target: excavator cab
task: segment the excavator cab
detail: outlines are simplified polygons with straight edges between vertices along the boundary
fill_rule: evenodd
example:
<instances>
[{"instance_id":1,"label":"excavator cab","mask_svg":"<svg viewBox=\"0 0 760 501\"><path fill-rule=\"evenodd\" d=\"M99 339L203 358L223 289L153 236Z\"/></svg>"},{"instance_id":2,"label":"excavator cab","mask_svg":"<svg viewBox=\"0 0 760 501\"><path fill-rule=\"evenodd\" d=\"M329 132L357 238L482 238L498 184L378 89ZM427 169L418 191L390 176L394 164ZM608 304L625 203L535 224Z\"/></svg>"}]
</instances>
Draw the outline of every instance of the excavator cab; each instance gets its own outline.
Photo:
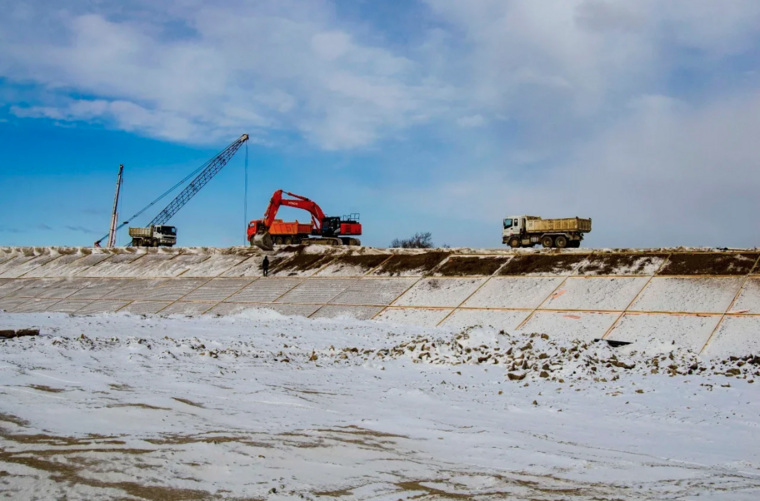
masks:
<instances>
[{"instance_id":1,"label":"excavator cab","mask_svg":"<svg viewBox=\"0 0 760 501\"><path fill-rule=\"evenodd\" d=\"M340 234L341 226L341 217L324 217L322 223L321 236L326 237L335 237Z\"/></svg>"}]
</instances>

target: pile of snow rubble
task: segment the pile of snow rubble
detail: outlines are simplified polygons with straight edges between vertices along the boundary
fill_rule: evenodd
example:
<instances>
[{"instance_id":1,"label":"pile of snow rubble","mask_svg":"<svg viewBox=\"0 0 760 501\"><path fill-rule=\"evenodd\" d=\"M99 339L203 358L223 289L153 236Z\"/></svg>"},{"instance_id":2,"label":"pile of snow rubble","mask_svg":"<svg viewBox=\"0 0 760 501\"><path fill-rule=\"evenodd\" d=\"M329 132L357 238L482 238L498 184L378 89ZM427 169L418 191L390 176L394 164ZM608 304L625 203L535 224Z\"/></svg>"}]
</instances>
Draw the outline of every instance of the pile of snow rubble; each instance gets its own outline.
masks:
<instances>
[{"instance_id":1,"label":"pile of snow rubble","mask_svg":"<svg viewBox=\"0 0 760 501\"><path fill-rule=\"evenodd\" d=\"M404 360L422 364L453 366L462 365L486 365L503 369L505 379L516 381L546 380L561 383L577 381L613 382L623 374L682 376L723 376L747 380L749 384L760 376L760 356L749 354L718 359L705 357L671 342L664 343L654 337L623 345L600 340L586 341L553 338L544 333L511 334L491 328L476 327L458 331L442 329L420 329L416 332L393 333L393 328L372 322L315 322L302 319L287 320L273 312L272 324L253 339L243 336L196 336L170 335L141 337L127 336L112 337L64 336L42 336L32 343L48 344L66 350L105 350L129 347L136 356L164 359L177 359L202 356L229 362L241 358L263 363L327 366L378 364ZM216 325L212 319L204 319L217 334L225 331L224 324L235 320L215 319L223 325ZM91 335L94 329L81 329Z\"/></svg>"}]
</instances>

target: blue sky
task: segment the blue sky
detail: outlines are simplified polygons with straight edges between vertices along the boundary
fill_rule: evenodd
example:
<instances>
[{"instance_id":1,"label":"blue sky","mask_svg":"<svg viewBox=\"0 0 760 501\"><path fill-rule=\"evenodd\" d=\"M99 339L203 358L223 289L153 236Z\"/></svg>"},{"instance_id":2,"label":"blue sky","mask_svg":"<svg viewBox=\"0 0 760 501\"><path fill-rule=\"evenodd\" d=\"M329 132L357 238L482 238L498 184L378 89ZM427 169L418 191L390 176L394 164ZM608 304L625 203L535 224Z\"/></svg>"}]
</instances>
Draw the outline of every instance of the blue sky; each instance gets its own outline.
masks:
<instances>
[{"instance_id":1,"label":"blue sky","mask_svg":"<svg viewBox=\"0 0 760 501\"><path fill-rule=\"evenodd\" d=\"M248 219L260 217L272 192L280 188L314 198L330 216L360 211L367 245L386 246L392 239L430 230L437 245L500 247L500 220L507 215L532 214L545 217L592 216L595 228L585 241L588 247L642 247L690 245L752 247L760 241L760 149L755 146L760 132L760 3L755 0L716 1L508 0L422 0L409 2L300 0L216 2L184 1L65 2L33 0L6 6L0 24L0 245L88 245L107 232L118 164L126 165L120 220L126 219L242 134L250 133ZM178 228L180 246L230 246L244 243L244 153L244 149L172 221ZM132 223L145 224L162 208L161 204ZM306 213L284 208L282 217L306 219Z\"/></svg>"}]
</instances>

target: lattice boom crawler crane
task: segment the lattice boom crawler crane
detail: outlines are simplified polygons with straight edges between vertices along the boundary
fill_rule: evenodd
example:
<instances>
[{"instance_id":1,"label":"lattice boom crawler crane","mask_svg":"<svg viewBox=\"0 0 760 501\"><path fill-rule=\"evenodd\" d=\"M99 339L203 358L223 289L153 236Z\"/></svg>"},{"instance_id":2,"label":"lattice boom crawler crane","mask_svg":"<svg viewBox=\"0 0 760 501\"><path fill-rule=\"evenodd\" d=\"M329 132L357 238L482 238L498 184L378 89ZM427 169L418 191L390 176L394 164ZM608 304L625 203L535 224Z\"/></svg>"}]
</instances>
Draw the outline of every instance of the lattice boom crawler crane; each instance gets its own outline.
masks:
<instances>
[{"instance_id":1,"label":"lattice boom crawler crane","mask_svg":"<svg viewBox=\"0 0 760 501\"><path fill-rule=\"evenodd\" d=\"M166 246L171 247L177 243L176 227L165 224L196 194L225 166L238 150L249 138L248 134L244 134L194 172L203 169L146 227L129 227L129 233L133 246L142 246L151 247ZM166 193L150 204L144 210L151 206L168 193ZM175 186L175 187L187 180L189 176Z\"/></svg>"},{"instance_id":2,"label":"lattice boom crawler crane","mask_svg":"<svg viewBox=\"0 0 760 501\"><path fill-rule=\"evenodd\" d=\"M318 204L305 197L281 190L277 190L273 194L263 218L250 222L247 231L247 238L251 244L266 250L273 250L273 245L311 243L327 245L361 245L360 240L354 237L362 235L362 227L357 213L342 217L332 216L326 216ZM287 222L275 218L281 206L293 207L308 211L311 216L311 223ZM293 198L283 198L284 194Z\"/></svg>"}]
</instances>

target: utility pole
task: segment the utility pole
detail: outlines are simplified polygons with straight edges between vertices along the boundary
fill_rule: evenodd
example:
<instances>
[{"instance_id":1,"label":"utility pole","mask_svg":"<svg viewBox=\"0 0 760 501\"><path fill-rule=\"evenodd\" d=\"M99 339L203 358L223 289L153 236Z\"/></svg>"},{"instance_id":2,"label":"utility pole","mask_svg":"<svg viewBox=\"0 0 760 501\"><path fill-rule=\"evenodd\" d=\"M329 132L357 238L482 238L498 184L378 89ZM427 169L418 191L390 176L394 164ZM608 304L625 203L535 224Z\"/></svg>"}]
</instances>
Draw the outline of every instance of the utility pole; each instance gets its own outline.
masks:
<instances>
[{"instance_id":1,"label":"utility pole","mask_svg":"<svg viewBox=\"0 0 760 501\"><path fill-rule=\"evenodd\" d=\"M122 175L124 167L122 163L119 168L112 214L111 222L107 247L110 248L114 247L116 242L116 234L118 202L119 200L120 190L122 182Z\"/></svg>"}]
</instances>

